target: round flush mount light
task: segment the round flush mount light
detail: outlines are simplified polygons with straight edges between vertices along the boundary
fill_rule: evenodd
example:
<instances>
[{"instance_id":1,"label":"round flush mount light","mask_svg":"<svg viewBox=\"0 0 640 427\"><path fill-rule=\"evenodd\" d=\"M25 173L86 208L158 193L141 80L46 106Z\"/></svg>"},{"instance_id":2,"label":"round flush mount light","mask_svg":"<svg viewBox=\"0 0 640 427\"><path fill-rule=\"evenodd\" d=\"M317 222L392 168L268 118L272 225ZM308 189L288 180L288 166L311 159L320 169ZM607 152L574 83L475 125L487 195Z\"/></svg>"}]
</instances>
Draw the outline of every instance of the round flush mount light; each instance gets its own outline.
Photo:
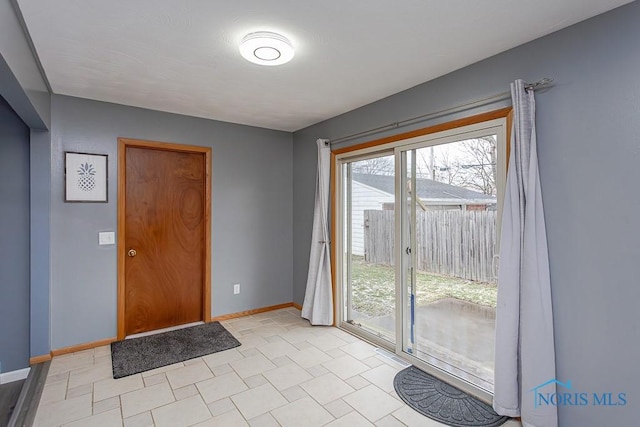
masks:
<instances>
[{"instance_id":1,"label":"round flush mount light","mask_svg":"<svg viewBox=\"0 0 640 427\"><path fill-rule=\"evenodd\" d=\"M273 66L283 64L288 62L294 57L294 51L292 46L287 38L279 34L271 32L255 32L247 35L243 38L239 48L242 56L249 61L261 65Z\"/></svg>"}]
</instances>

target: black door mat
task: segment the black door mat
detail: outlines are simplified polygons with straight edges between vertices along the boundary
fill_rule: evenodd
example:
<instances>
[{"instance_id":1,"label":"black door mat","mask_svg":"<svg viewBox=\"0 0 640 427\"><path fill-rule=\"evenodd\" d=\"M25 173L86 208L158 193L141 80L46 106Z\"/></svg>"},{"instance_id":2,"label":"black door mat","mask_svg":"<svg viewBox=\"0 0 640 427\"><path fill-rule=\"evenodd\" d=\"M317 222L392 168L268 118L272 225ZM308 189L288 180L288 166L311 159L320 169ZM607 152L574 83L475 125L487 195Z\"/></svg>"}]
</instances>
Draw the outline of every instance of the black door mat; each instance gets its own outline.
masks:
<instances>
[{"instance_id":1,"label":"black door mat","mask_svg":"<svg viewBox=\"0 0 640 427\"><path fill-rule=\"evenodd\" d=\"M239 341L218 322L210 323L152 335L115 342L111 344L111 350L113 369L113 378L119 378L210 354L230 349L241 345Z\"/></svg>"},{"instance_id":2,"label":"black door mat","mask_svg":"<svg viewBox=\"0 0 640 427\"><path fill-rule=\"evenodd\" d=\"M416 411L432 419L452 427L491 427L500 426L510 418L496 414L491 406L464 392L424 372L411 365L397 374L394 380L394 387L401 399Z\"/></svg>"}]
</instances>

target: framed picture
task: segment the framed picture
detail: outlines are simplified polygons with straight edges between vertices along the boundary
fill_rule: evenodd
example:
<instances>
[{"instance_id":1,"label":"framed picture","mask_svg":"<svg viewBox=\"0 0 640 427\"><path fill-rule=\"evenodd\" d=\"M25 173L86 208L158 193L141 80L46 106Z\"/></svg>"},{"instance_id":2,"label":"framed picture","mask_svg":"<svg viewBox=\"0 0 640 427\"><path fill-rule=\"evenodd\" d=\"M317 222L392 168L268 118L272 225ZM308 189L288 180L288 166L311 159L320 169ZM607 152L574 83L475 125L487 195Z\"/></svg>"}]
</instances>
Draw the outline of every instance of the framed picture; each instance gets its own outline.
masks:
<instances>
[{"instance_id":1,"label":"framed picture","mask_svg":"<svg viewBox=\"0 0 640 427\"><path fill-rule=\"evenodd\" d=\"M107 183L108 185L107 172L108 155L95 154L71 152L65 152L65 202L107 202L108 198Z\"/></svg>"}]
</instances>

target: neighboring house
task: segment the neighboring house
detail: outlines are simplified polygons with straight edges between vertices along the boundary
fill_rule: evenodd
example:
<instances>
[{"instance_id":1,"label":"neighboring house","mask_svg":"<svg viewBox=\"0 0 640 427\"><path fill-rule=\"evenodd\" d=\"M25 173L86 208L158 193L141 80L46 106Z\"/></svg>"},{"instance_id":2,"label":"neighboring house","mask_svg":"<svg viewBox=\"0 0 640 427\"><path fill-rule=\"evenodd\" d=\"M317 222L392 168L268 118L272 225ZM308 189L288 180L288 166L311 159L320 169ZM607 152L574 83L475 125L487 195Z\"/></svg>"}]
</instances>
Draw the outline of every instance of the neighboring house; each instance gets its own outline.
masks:
<instances>
[{"instance_id":1,"label":"neighboring house","mask_svg":"<svg viewBox=\"0 0 640 427\"><path fill-rule=\"evenodd\" d=\"M443 209L482 210L495 208L496 198L493 196L445 183L423 178L416 178L417 194L424 205L430 210ZM361 174L353 173L353 180L366 185L390 195L395 193L394 176L384 175Z\"/></svg>"},{"instance_id":2,"label":"neighboring house","mask_svg":"<svg viewBox=\"0 0 640 427\"><path fill-rule=\"evenodd\" d=\"M352 254L360 256L364 256L364 211L369 210L382 210L386 206L393 206L394 201L394 197L393 193L386 192L363 183L356 180L355 173L352 185L352 229L351 233L352 239Z\"/></svg>"},{"instance_id":3,"label":"neighboring house","mask_svg":"<svg viewBox=\"0 0 640 427\"><path fill-rule=\"evenodd\" d=\"M389 175L380 175L353 173L352 196L352 254L364 257L364 210L386 210L393 209L395 201L394 177ZM429 179L416 179L417 195L424 206L429 210L455 209L464 210L480 210L495 209L496 197Z\"/></svg>"}]
</instances>

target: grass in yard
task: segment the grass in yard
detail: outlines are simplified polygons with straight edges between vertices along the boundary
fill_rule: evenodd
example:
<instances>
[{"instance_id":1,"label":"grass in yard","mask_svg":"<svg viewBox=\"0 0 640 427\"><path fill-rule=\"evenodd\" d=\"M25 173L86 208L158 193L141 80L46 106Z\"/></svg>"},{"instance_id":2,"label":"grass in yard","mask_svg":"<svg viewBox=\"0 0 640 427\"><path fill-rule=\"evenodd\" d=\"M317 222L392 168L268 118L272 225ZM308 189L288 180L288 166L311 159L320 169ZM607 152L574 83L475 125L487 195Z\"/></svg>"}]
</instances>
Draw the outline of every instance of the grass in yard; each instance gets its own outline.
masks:
<instances>
[{"instance_id":1,"label":"grass in yard","mask_svg":"<svg viewBox=\"0 0 640 427\"><path fill-rule=\"evenodd\" d=\"M352 301L353 309L362 314L372 316L382 316L392 313L395 308L395 280L394 267L368 263L361 257L354 257L352 264ZM493 284L471 281L448 276L444 276L423 272L417 272L416 301L417 305L425 305L444 298L453 298L495 308L497 295L497 286Z\"/></svg>"}]
</instances>

